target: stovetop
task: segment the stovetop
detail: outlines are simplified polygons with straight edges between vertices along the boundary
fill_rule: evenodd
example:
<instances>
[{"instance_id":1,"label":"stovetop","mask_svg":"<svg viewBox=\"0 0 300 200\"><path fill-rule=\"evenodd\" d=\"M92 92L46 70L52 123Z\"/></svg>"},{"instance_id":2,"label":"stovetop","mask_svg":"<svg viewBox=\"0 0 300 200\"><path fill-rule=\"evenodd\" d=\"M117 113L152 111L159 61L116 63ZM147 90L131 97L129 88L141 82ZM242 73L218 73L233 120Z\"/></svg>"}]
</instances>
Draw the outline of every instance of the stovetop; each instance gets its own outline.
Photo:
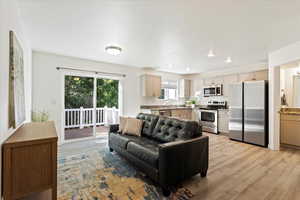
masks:
<instances>
[{"instance_id":1,"label":"stovetop","mask_svg":"<svg viewBox=\"0 0 300 200\"><path fill-rule=\"evenodd\" d=\"M213 110L226 109L226 107L224 106L209 106L205 107L199 107L199 109L206 110Z\"/></svg>"}]
</instances>

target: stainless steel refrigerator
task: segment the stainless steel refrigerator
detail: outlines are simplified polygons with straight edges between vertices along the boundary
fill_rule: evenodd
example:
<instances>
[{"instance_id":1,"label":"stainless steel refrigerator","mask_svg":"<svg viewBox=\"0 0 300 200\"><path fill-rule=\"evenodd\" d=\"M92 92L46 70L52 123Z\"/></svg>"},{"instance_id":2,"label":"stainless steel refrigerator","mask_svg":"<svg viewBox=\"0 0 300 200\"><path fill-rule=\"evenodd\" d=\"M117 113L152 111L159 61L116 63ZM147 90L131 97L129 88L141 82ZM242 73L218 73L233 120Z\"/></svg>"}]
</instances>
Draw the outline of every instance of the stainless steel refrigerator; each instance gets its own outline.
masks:
<instances>
[{"instance_id":1,"label":"stainless steel refrigerator","mask_svg":"<svg viewBox=\"0 0 300 200\"><path fill-rule=\"evenodd\" d=\"M250 81L248 82L238 83L229 85L229 103L230 114L229 121L229 137L234 140L241 141L262 146L267 147L268 143L268 81Z\"/></svg>"}]
</instances>

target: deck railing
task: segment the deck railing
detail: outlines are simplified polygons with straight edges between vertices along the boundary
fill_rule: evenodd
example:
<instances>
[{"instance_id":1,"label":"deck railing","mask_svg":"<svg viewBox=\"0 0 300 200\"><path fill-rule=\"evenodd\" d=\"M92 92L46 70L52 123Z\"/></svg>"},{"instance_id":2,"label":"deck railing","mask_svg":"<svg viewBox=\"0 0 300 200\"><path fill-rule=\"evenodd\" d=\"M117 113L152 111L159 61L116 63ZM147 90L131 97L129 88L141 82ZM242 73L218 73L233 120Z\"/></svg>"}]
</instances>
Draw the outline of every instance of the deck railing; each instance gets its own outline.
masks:
<instances>
[{"instance_id":1,"label":"deck railing","mask_svg":"<svg viewBox=\"0 0 300 200\"><path fill-rule=\"evenodd\" d=\"M85 108L81 107L77 109L65 109L65 128L82 128L86 127L93 126L94 122L93 119L94 113L94 109L92 108ZM95 112L96 121L96 125L105 125L118 123L119 117L119 111L117 108L113 107L113 108L104 107L102 108L96 108L96 114Z\"/></svg>"}]
</instances>

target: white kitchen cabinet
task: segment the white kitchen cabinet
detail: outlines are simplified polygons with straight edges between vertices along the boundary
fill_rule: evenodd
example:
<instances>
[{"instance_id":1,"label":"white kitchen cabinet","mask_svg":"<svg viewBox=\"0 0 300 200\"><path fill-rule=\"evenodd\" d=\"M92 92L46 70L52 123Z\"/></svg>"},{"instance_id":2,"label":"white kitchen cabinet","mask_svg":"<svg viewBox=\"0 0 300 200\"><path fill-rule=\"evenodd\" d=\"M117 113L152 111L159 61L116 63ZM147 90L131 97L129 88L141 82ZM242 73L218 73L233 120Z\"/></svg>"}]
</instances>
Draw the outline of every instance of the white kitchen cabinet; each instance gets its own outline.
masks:
<instances>
[{"instance_id":1,"label":"white kitchen cabinet","mask_svg":"<svg viewBox=\"0 0 300 200\"><path fill-rule=\"evenodd\" d=\"M201 93L203 92L204 80L199 78L200 79L195 79L192 81L191 92L191 96L194 96L196 93L197 92L201 91L199 92Z\"/></svg>"},{"instance_id":2,"label":"white kitchen cabinet","mask_svg":"<svg viewBox=\"0 0 300 200\"><path fill-rule=\"evenodd\" d=\"M211 77L213 78L208 78L204 80L204 83L207 88L207 86L218 85L223 84L223 77Z\"/></svg>"},{"instance_id":3,"label":"white kitchen cabinet","mask_svg":"<svg viewBox=\"0 0 300 200\"><path fill-rule=\"evenodd\" d=\"M204 86L205 87L206 87L210 85L211 85L210 79L205 79L203 80Z\"/></svg>"},{"instance_id":4,"label":"white kitchen cabinet","mask_svg":"<svg viewBox=\"0 0 300 200\"><path fill-rule=\"evenodd\" d=\"M215 85L219 85L223 84L224 80L225 79L221 76L213 78L213 84Z\"/></svg>"},{"instance_id":5,"label":"white kitchen cabinet","mask_svg":"<svg viewBox=\"0 0 300 200\"><path fill-rule=\"evenodd\" d=\"M235 73L234 75L230 75L224 76L223 89L223 95L226 97L228 97L229 93L229 85L235 83L239 82L238 81L238 77Z\"/></svg>"},{"instance_id":6,"label":"white kitchen cabinet","mask_svg":"<svg viewBox=\"0 0 300 200\"><path fill-rule=\"evenodd\" d=\"M218 131L221 133L228 133L229 131L229 111L226 109L220 109L222 110L218 110Z\"/></svg>"},{"instance_id":7,"label":"white kitchen cabinet","mask_svg":"<svg viewBox=\"0 0 300 200\"><path fill-rule=\"evenodd\" d=\"M179 82L179 97L182 98L189 98L191 95L191 80L185 79L181 79Z\"/></svg>"},{"instance_id":8,"label":"white kitchen cabinet","mask_svg":"<svg viewBox=\"0 0 300 200\"><path fill-rule=\"evenodd\" d=\"M199 110L197 109L193 109L192 112L192 121L196 121L199 122L199 113L198 115Z\"/></svg>"},{"instance_id":9,"label":"white kitchen cabinet","mask_svg":"<svg viewBox=\"0 0 300 200\"><path fill-rule=\"evenodd\" d=\"M148 97L159 97L161 94L161 77L159 76L146 74L141 76L142 94L143 96Z\"/></svg>"}]
</instances>

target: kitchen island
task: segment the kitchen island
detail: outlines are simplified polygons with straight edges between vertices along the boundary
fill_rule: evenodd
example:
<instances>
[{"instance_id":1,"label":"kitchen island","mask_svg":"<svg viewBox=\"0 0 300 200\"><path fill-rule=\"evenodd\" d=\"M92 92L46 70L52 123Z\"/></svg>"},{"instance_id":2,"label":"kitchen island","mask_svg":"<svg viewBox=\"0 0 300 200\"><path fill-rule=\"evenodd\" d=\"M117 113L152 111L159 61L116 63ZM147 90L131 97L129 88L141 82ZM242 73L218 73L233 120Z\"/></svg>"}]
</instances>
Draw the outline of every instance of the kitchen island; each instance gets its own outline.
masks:
<instances>
[{"instance_id":1,"label":"kitchen island","mask_svg":"<svg viewBox=\"0 0 300 200\"><path fill-rule=\"evenodd\" d=\"M202 109L209 109L207 106L203 105L199 105L194 107L194 108L183 105L142 105L140 108L142 113L149 113L153 114L160 115L177 118L181 119L186 120L200 121L199 116L199 110ZM218 110L218 114L216 119L218 124L217 127L217 131L220 133L228 133L229 131L229 110L225 108L220 108L222 109L216 109Z\"/></svg>"},{"instance_id":2,"label":"kitchen island","mask_svg":"<svg viewBox=\"0 0 300 200\"><path fill-rule=\"evenodd\" d=\"M177 105L144 105L142 106L141 107L141 111L143 112L155 114L160 115L177 118L187 120L193 120L197 121L196 109L187 106L181 105L175 106Z\"/></svg>"}]
</instances>

